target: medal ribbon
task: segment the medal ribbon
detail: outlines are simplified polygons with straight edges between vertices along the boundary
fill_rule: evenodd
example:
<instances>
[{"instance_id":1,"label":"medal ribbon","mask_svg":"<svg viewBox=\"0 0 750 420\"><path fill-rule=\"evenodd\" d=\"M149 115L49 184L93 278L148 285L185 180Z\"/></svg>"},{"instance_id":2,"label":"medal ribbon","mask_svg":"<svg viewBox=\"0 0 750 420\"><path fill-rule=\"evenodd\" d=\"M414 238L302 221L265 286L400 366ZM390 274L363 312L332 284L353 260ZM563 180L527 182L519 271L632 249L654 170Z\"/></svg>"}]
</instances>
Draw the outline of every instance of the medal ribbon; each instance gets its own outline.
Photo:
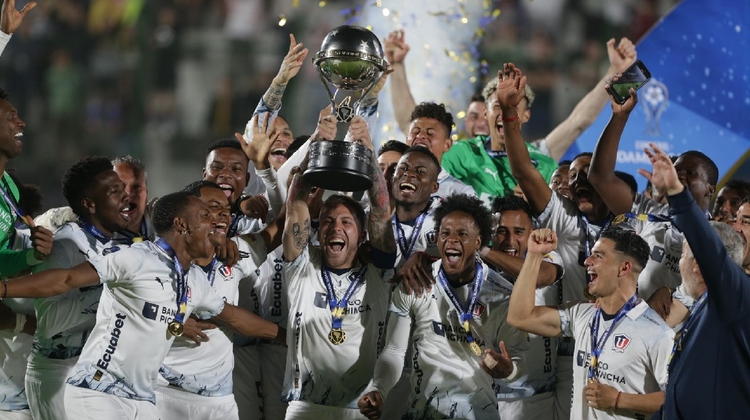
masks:
<instances>
[{"instance_id":1,"label":"medal ribbon","mask_svg":"<svg viewBox=\"0 0 750 420\"><path fill-rule=\"evenodd\" d=\"M406 236L396 214L393 215L393 222L396 232L396 237L397 243L401 251L403 260L407 260L411 255L413 251L417 241L427 214L425 210L424 212L420 213L415 220L413 228L410 236L407 241Z\"/></svg>"},{"instance_id":2,"label":"medal ribbon","mask_svg":"<svg viewBox=\"0 0 750 420\"><path fill-rule=\"evenodd\" d=\"M349 300L364 282L364 277L367 270L367 265L363 265L357 273L350 276L350 283L344 295L338 300L336 296L330 271L324 265L322 271L322 276L327 292L327 298L332 316L332 330L342 329L342 319L345 314L347 304Z\"/></svg>"},{"instance_id":3,"label":"medal ribbon","mask_svg":"<svg viewBox=\"0 0 750 420\"><path fill-rule=\"evenodd\" d=\"M595 380L597 378L598 366L598 360L604 348L604 345L615 328L616 324L632 309L638 304L638 299L637 295L633 295L618 312L611 324L603 334L601 338L597 340L602 312L601 307L597 308L591 324L591 348L592 360L589 367L589 374L587 378Z\"/></svg>"},{"instance_id":4,"label":"medal ribbon","mask_svg":"<svg viewBox=\"0 0 750 420\"><path fill-rule=\"evenodd\" d=\"M139 233L135 233L127 229L122 230L117 232L121 235L128 239L122 241L131 246L135 242L143 242L144 238L148 238L147 225L146 221L144 216L142 221L140 231Z\"/></svg>"},{"instance_id":5,"label":"medal ribbon","mask_svg":"<svg viewBox=\"0 0 750 420\"><path fill-rule=\"evenodd\" d=\"M654 214L650 213L634 213L628 212L623 214L616 217L614 224L618 224L624 222L625 219L633 219L642 221L647 222L671 222L671 217L667 215Z\"/></svg>"},{"instance_id":6,"label":"medal ribbon","mask_svg":"<svg viewBox=\"0 0 750 420\"><path fill-rule=\"evenodd\" d=\"M238 212L239 213L232 214L232 220L227 231L227 237L230 238L234 237L237 233L239 221L242 216L242 214Z\"/></svg>"},{"instance_id":7,"label":"medal ribbon","mask_svg":"<svg viewBox=\"0 0 750 420\"><path fill-rule=\"evenodd\" d=\"M10 191L10 187L4 177L3 178L2 186L0 186L0 194L5 202L8 206L11 212L12 217L14 221L19 218L29 227L31 227L30 218L25 215L12 195Z\"/></svg>"},{"instance_id":8,"label":"medal ribbon","mask_svg":"<svg viewBox=\"0 0 750 420\"><path fill-rule=\"evenodd\" d=\"M154 243L167 254L173 261L175 273L177 274L177 296L176 300L177 306L177 313L175 314L174 321L180 324L184 324L187 305L187 285L186 274L175 253L171 246L162 238L158 238Z\"/></svg>"},{"instance_id":9,"label":"medal ribbon","mask_svg":"<svg viewBox=\"0 0 750 420\"><path fill-rule=\"evenodd\" d=\"M584 231L584 254L586 260L591 254L591 250L593 245L590 240L589 231L589 227L591 223L586 215L582 213L580 219L583 225ZM614 215L610 213L601 229L596 235L595 241L599 239L603 231L604 231L610 227L614 219ZM586 282L587 284L591 281L590 276L586 271Z\"/></svg>"},{"instance_id":10,"label":"medal ribbon","mask_svg":"<svg viewBox=\"0 0 750 420\"><path fill-rule=\"evenodd\" d=\"M111 239L90 223L86 222L79 218L78 221L82 228L93 237L103 244L107 244Z\"/></svg>"},{"instance_id":11,"label":"medal ribbon","mask_svg":"<svg viewBox=\"0 0 750 420\"><path fill-rule=\"evenodd\" d=\"M216 257L214 255L214 257L210 263L206 267L202 267L207 274L208 280L211 286L213 287L217 269L218 269L217 265L218 261Z\"/></svg>"},{"instance_id":12,"label":"medal ribbon","mask_svg":"<svg viewBox=\"0 0 750 420\"><path fill-rule=\"evenodd\" d=\"M694 314L697 313L704 303L707 297L707 290L699 298L694 305L692 310L682 329L679 332L675 338L673 346L669 360L668 368L668 372L671 372L672 366L672 362L676 353L682 352L682 342L685 336L689 331L692 327L692 325L695 321L696 317L694 317Z\"/></svg>"},{"instance_id":13,"label":"medal ribbon","mask_svg":"<svg viewBox=\"0 0 750 420\"><path fill-rule=\"evenodd\" d=\"M442 288L459 315L459 319L466 333L467 342L471 344L475 341L470 331L469 321L478 302L479 293L483 282L483 266L478 259L476 262L475 276L472 283L472 287L467 307L464 308L451 285L450 285L444 272L441 266L438 275L438 282Z\"/></svg>"}]
</instances>

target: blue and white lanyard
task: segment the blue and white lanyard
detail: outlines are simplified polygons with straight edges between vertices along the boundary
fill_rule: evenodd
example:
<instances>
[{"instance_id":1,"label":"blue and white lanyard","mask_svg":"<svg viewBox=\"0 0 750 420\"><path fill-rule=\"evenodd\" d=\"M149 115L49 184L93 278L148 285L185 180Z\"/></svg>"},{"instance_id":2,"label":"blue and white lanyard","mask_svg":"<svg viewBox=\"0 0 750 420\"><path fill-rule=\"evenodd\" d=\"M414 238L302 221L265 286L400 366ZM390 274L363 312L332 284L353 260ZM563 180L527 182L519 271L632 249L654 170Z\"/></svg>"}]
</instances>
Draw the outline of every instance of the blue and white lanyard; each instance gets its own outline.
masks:
<instances>
[{"instance_id":1,"label":"blue and white lanyard","mask_svg":"<svg viewBox=\"0 0 750 420\"><path fill-rule=\"evenodd\" d=\"M601 307L597 308L591 324L591 349L592 359L589 368L589 379L597 379L598 362L607 340L610 336L618 322L632 309L638 304L638 299L637 295L633 295L618 312L611 324L603 334L601 338L597 340L599 331L600 321L602 318L602 311Z\"/></svg>"},{"instance_id":2,"label":"blue and white lanyard","mask_svg":"<svg viewBox=\"0 0 750 420\"><path fill-rule=\"evenodd\" d=\"M472 287L467 307L464 308L453 289L449 283L442 267L440 269L438 273L438 282L442 288L459 315L459 320L466 333L467 342L471 343L475 341L470 331L469 321L472 317L478 301L482 284L484 280L482 263L478 259L476 263L475 276L472 283Z\"/></svg>"},{"instance_id":3,"label":"blue and white lanyard","mask_svg":"<svg viewBox=\"0 0 750 420\"><path fill-rule=\"evenodd\" d=\"M177 307L177 313L175 314L174 321L184 325L187 306L187 282L185 273L176 254L170 245L163 238L158 238L154 243L165 252L172 260L174 265L174 269L177 276L177 295L176 299Z\"/></svg>"},{"instance_id":4,"label":"blue and white lanyard","mask_svg":"<svg viewBox=\"0 0 750 420\"><path fill-rule=\"evenodd\" d=\"M393 215L393 222L396 232L396 237L397 243L401 251L402 257L405 262L411 255L417 242L425 219L427 215L427 211L424 212L420 213L415 220L413 228L408 240L400 223L396 214Z\"/></svg>"},{"instance_id":5,"label":"blue and white lanyard","mask_svg":"<svg viewBox=\"0 0 750 420\"><path fill-rule=\"evenodd\" d=\"M357 273L350 276L350 283L344 295L339 300L336 296L330 271L324 265L321 271L322 276L327 292L327 298L332 316L332 329L337 330L342 329L342 319L345 314L347 305L350 299L358 289L364 282L364 277L367 270L367 265L363 265Z\"/></svg>"}]
</instances>

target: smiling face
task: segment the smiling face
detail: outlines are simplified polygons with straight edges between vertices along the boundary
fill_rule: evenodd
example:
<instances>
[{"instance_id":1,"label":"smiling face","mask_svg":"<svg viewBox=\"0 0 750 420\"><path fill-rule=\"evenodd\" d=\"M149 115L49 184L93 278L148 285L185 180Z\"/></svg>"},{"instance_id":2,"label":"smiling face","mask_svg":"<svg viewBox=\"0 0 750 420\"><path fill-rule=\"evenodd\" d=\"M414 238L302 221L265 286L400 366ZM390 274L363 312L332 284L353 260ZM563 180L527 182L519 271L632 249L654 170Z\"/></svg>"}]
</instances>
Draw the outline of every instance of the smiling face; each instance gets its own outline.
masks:
<instances>
[{"instance_id":1,"label":"smiling face","mask_svg":"<svg viewBox=\"0 0 750 420\"><path fill-rule=\"evenodd\" d=\"M690 192L693 196L697 204L704 210L708 208L710 197L716 188L708 183L708 174L703 166L703 162L699 157L689 154L683 154L676 160L674 165L680 181Z\"/></svg>"},{"instance_id":2,"label":"smiling face","mask_svg":"<svg viewBox=\"0 0 750 420\"><path fill-rule=\"evenodd\" d=\"M12 104L6 100L0 99L0 154L9 160L19 155L22 150L22 143L23 131L25 127L25 122L18 116L18 112Z\"/></svg>"},{"instance_id":3,"label":"smiling face","mask_svg":"<svg viewBox=\"0 0 750 420\"><path fill-rule=\"evenodd\" d=\"M586 259L584 263L590 276L591 281L588 285L589 292L594 295L600 297L605 297L611 295L617 290L620 270L624 260L621 253L615 250L615 242L607 238L602 238L597 241L592 249L591 255Z\"/></svg>"},{"instance_id":4,"label":"smiling face","mask_svg":"<svg viewBox=\"0 0 750 420\"><path fill-rule=\"evenodd\" d=\"M184 226L187 231L184 235L180 235L186 237L186 251L192 260L204 259L211 258L214 254L215 246L215 239L212 238L215 234L214 228L215 222L207 205L202 202L198 197L191 196L186 207L181 216L184 222Z\"/></svg>"},{"instance_id":5,"label":"smiling face","mask_svg":"<svg viewBox=\"0 0 750 420\"><path fill-rule=\"evenodd\" d=\"M489 125L490 134L492 142L492 150L504 150L505 140L503 126L501 107L494 93L487 98L486 103L487 120ZM521 124L522 125L528 121L530 117L530 111L527 107L527 101L524 97L516 108Z\"/></svg>"},{"instance_id":6,"label":"smiling face","mask_svg":"<svg viewBox=\"0 0 750 420\"><path fill-rule=\"evenodd\" d=\"M485 136L489 136L490 134L487 116L486 113L486 107L484 102L478 101L470 102L469 108L468 106L465 122L465 128L466 132L471 139L480 135Z\"/></svg>"},{"instance_id":7,"label":"smiling face","mask_svg":"<svg viewBox=\"0 0 750 420\"><path fill-rule=\"evenodd\" d=\"M145 178L145 174L128 163L119 163L114 166L114 170L125 185L125 191L128 196L127 202L128 206L128 213L130 221L128 227L131 232L139 232L142 220L146 210L148 192Z\"/></svg>"},{"instance_id":8,"label":"smiling face","mask_svg":"<svg viewBox=\"0 0 750 420\"><path fill-rule=\"evenodd\" d=\"M571 163L569 170L569 186L571 198L577 205L579 210L583 213L588 215L596 212L600 207L604 205L599 195L591 185L587 178L591 160L591 156L580 156Z\"/></svg>"},{"instance_id":9,"label":"smiling face","mask_svg":"<svg viewBox=\"0 0 750 420\"><path fill-rule=\"evenodd\" d=\"M289 146L294 140L292 132L287 122L281 117L277 116L274 121L274 130L279 134L277 138L271 146L269 158L269 163L276 171L287 161L286 152Z\"/></svg>"},{"instance_id":10,"label":"smiling face","mask_svg":"<svg viewBox=\"0 0 750 420\"><path fill-rule=\"evenodd\" d=\"M437 158L440 163L443 154L450 149L452 142L450 138L450 133L446 130L445 126L437 120L433 118L420 117L411 122L407 143L408 147L417 146L422 146L428 148Z\"/></svg>"},{"instance_id":11,"label":"smiling face","mask_svg":"<svg viewBox=\"0 0 750 420\"><path fill-rule=\"evenodd\" d=\"M554 191L569 199L571 199L569 184L569 178L568 173L570 165L564 165L558 167L553 173L550 179L549 187Z\"/></svg>"},{"instance_id":12,"label":"smiling face","mask_svg":"<svg viewBox=\"0 0 750 420\"><path fill-rule=\"evenodd\" d=\"M207 186L200 189L200 199L208 208L214 221L214 229L215 233L211 237L212 242L217 246L224 245L226 238L228 226L231 224L231 212L228 200L222 190L214 187Z\"/></svg>"},{"instance_id":13,"label":"smiling face","mask_svg":"<svg viewBox=\"0 0 750 420\"><path fill-rule=\"evenodd\" d=\"M441 257L443 270L448 278L465 282L473 280L472 274L475 270L476 258L476 252L480 249L482 240L479 228L472 216L462 211L454 211L444 216L440 224L438 234L438 250Z\"/></svg>"},{"instance_id":14,"label":"smiling face","mask_svg":"<svg viewBox=\"0 0 750 420\"><path fill-rule=\"evenodd\" d=\"M391 191L397 205L402 206L425 205L429 202L431 195L437 192L438 186L437 179L439 171L434 162L430 157L418 152L412 152L406 154L400 159L391 183Z\"/></svg>"},{"instance_id":15,"label":"smiling face","mask_svg":"<svg viewBox=\"0 0 750 420\"><path fill-rule=\"evenodd\" d=\"M507 210L502 212L495 235L493 242L493 249L517 257L524 257L527 247L529 237L532 230L532 223L527 213L522 210Z\"/></svg>"},{"instance_id":16,"label":"smiling face","mask_svg":"<svg viewBox=\"0 0 750 420\"><path fill-rule=\"evenodd\" d=\"M115 171L109 170L98 174L95 178L96 182L89 194L82 201L82 205L88 214L86 216L88 220L93 224L97 224L110 234L119 230L123 230L127 228L130 220L130 215L128 203L128 195L125 191L125 186Z\"/></svg>"},{"instance_id":17,"label":"smiling face","mask_svg":"<svg viewBox=\"0 0 750 420\"><path fill-rule=\"evenodd\" d=\"M714 211L713 220L723 222L732 225L736 214L743 197L738 189L726 186L724 186L719 190L714 207Z\"/></svg>"},{"instance_id":18,"label":"smiling face","mask_svg":"<svg viewBox=\"0 0 750 420\"><path fill-rule=\"evenodd\" d=\"M248 164L248 160L242 151L230 147L216 148L208 154L203 174L204 179L215 183L220 186L229 200L230 204L234 203L238 200L247 184L249 176L247 172Z\"/></svg>"},{"instance_id":19,"label":"smiling face","mask_svg":"<svg viewBox=\"0 0 750 420\"><path fill-rule=\"evenodd\" d=\"M340 204L321 213L318 233L325 264L330 268L341 269L352 268L360 242L364 239L364 235L358 225L354 216L347 206Z\"/></svg>"},{"instance_id":20,"label":"smiling face","mask_svg":"<svg viewBox=\"0 0 750 420\"><path fill-rule=\"evenodd\" d=\"M742 238L744 247L743 248L743 256L742 267L750 267L750 203L744 203L738 208L736 215L736 219L733 225L734 230L739 233Z\"/></svg>"}]
</instances>

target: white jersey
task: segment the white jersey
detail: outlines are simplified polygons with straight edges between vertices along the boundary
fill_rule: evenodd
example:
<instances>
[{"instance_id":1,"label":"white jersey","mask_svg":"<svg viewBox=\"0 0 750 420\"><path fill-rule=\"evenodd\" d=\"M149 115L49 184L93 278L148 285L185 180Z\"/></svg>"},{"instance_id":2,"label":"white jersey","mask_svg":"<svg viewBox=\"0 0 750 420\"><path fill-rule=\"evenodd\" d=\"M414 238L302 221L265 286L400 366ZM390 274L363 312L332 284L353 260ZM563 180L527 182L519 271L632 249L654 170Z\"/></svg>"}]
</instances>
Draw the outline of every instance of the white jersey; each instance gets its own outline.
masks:
<instances>
[{"instance_id":1,"label":"white jersey","mask_svg":"<svg viewBox=\"0 0 750 420\"><path fill-rule=\"evenodd\" d=\"M438 176L439 189L435 195L445 198L457 194L464 194L476 197L476 192L470 185L466 184L449 174L442 166Z\"/></svg>"},{"instance_id":2,"label":"white jersey","mask_svg":"<svg viewBox=\"0 0 750 420\"><path fill-rule=\"evenodd\" d=\"M171 257L155 244L151 242L141 242L123 250L88 260L98 273L100 280L104 285L95 326L68 381L72 385L102 392L124 398L155 403L154 390L160 365L172 344L173 338L167 331L167 326L172 320L177 311L176 295L177 277ZM186 273L188 299L186 317L195 311L203 319L215 316L223 310L224 302L211 288L204 271L194 265Z\"/></svg>"},{"instance_id":3,"label":"white jersey","mask_svg":"<svg viewBox=\"0 0 750 420\"><path fill-rule=\"evenodd\" d=\"M494 387L496 396L500 401L526 398L536 395L554 391L556 383L555 371L557 363L557 337L543 337L535 334L527 333L528 350L523 353L521 371L523 372L520 377L510 383L500 379L495 379ZM540 306L557 306L559 302L559 277L553 284L535 290L535 305ZM544 261L562 267L562 259L557 252L553 251L544 256ZM561 268L561 276L565 274Z\"/></svg>"},{"instance_id":4,"label":"white jersey","mask_svg":"<svg viewBox=\"0 0 750 420\"><path fill-rule=\"evenodd\" d=\"M217 397L231 395L233 391L232 372L234 366L233 345L232 341L233 333L224 327L203 331L210 339L197 346L193 340L183 336L175 338L159 370L160 379L186 391L208 397ZM240 280L251 275L265 259L266 253L265 243L258 234L244 236L252 242L239 237L233 238L240 251L249 253L249 258L240 259L235 266L229 266L217 261L211 266L202 268L213 291L227 303L237 305L239 298L238 288Z\"/></svg>"},{"instance_id":5,"label":"white jersey","mask_svg":"<svg viewBox=\"0 0 750 420\"><path fill-rule=\"evenodd\" d=\"M411 391L405 418L433 419L442 418L483 419L499 419L496 396L493 391L493 378L478 365L482 357L475 356L470 350L466 332L459 318L458 312L441 286L435 284L430 293L419 297L415 294L408 295L401 286L394 292L390 309L391 316L410 317L413 329ZM470 325L472 337L483 348L488 347L498 350L500 340L504 341L507 349L517 362L518 356L528 349L525 334L507 324L507 314L512 285L482 263L484 279ZM472 287L468 285L454 289L460 302L466 306ZM442 261L436 261L432 267L432 275L437 278Z\"/></svg>"},{"instance_id":6,"label":"white jersey","mask_svg":"<svg viewBox=\"0 0 750 420\"><path fill-rule=\"evenodd\" d=\"M679 266L684 236L669 222L646 222L638 220L630 220L630 224L635 227L636 231L647 243L651 251L649 261L639 277L638 284L638 293L641 298L648 299L658 289L663 286L667 286L674 291L681 283ZM640 194L636 194L631 212L637 214L655 214L669 216L669 204L660 204L647 198Z\"/></svg>"},{"instance_id":7,"label":"white jersey","mask_svg":"<svg viewBox=\"0 0 750 420\"><path fill-rule=\"evenodd\" d=\"M598 381L624 393L646 394L665 390L667 381L667 367L673 343L673 332L656 312L651 309L646 302L641 301L620 320L604 344L598 362L599 367L597 377ZM623 410L599 410L588 407L583 394L588 379L591 356L591 324L596 311L595 304L581 303L560 311L562 335L575 337L576 349L573 371L573 399L570 419L609 419L613 420L634 419L644 419L645 415ZM599 329L600 338L612 324L612 320L606 321L601 319Z\"/></svg>"},{"instance_id":8,"label":"white jersey","mask_svg":"<svg viewBox=\"0 0 750 420\"><path fill-rule=\"evenodd\" d=\"M327 338L332 328L332 317L321 272L322 256L321 250L313 246L307 246L295 261L284 263L284 277L290 306L287 339L288 349L283 393L285 401L304 401L309 403L337 407L357 408L357 403L372 377L376 360L382 347L385 336L385 324L391 286L386 282L393 274L393 270L382 270L368 263L364 282L347 302L346 314L343 318L342 328L346 335L346 341L336 346ZM342 274L330 273L336 298L340 299L349 287L352 275L360 269L355 268Z\"/></svg>"},{"instance_id":9,"label":"white jersey","mask_svg":"<svg viewBox=\"0 0 750 420\"><path fill-rule=\"evenodd\" d=\"M45 298L34 299L37 318L37 326L34 338L34 352L53 359L68 359L79 355L96 321L96 314L103 286L97 286L72 290L61 295ZM126 247L113 241L102 242L80 226L78 222L69 222L55 231L52 252L46 260L33 268L33 273L59 268L68 269L93 258Z\"/></svg>"},{"instance_id":10,"label":"white jersey","mask_svg":"<svg viewBox=\"0 0 750 420\"><path fill-rule=\"evenodd\" d=\"M439 253L437 247L437 232L435 224L434 215L435 210L442 200L437 197L432 197L432 200L424 218L417 238L411 238L415 227L415 221L407 223L399 221L399 223L395 223L395 216L392 224L394 233L397 243L397 256L395 265L396 269L400 268L407 260L404 256L402 246L404 245L400 244L400 235L399 230L403 231L403 236L407 245L407 249L413 239L415 241L411 250L412 254L420 251L425 252L431 256L435 257L439 257Z\"/></svg>"}]
</instances>

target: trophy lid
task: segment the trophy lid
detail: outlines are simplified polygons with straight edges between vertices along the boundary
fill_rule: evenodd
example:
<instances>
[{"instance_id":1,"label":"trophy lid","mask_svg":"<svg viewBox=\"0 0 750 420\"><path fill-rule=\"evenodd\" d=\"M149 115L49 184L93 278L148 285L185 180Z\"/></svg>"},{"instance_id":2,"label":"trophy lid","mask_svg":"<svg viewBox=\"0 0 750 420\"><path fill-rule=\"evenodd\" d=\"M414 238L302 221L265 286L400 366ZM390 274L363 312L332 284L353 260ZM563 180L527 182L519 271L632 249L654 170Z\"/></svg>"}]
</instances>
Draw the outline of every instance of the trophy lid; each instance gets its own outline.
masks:
<instances>
[{"instance_id":1,"label":"trophy lid","mask_svg":"<svg viewBox=\"0 0 750 420\"><path fill-rule=\"evenodd\" d=\"M334 85L345 90L356 90L366 88L384 72L387 68L382 45L376 35L364 27L353 25L342 25L329 32L321 44L321 50L313 56L313 63L321 74Z\"/></svg>"}]
</instances>

